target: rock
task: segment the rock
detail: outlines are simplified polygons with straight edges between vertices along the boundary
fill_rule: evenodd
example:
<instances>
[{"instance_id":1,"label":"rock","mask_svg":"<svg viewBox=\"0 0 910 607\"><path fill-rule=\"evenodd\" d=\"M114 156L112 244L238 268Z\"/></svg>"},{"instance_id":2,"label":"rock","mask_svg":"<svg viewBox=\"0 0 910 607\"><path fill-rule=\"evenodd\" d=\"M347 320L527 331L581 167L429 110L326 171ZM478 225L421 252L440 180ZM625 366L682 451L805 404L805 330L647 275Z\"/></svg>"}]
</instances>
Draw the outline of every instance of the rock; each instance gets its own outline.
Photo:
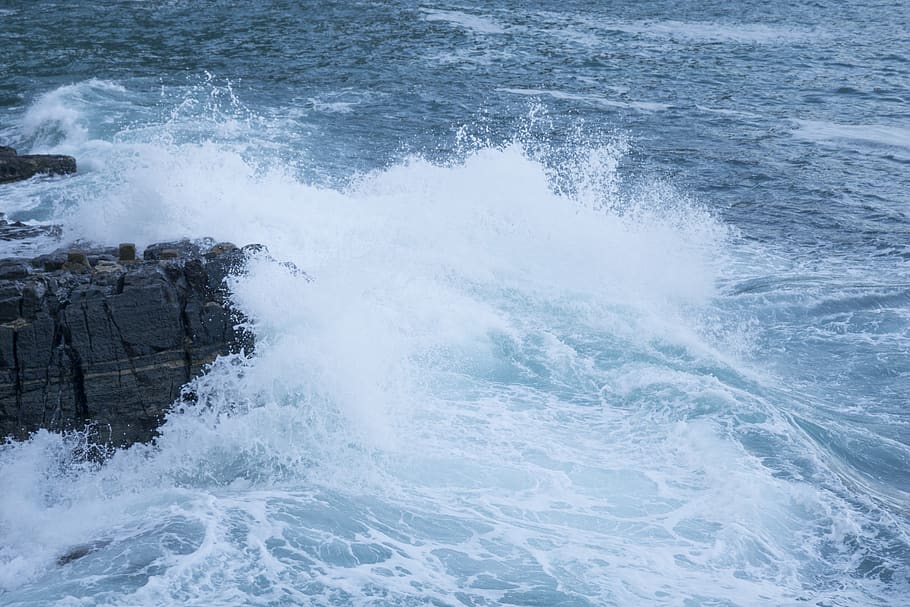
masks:
<instances>
[{"instance_id":1,"label":"rock","mask_svg":"<svg viewBox=\"0 0 910 607\"><path fill-rule=\"evenodd\" d=\"M169 407L181 397L181 388L219 355L253 350L252 335L236 326L240 320L230 307L225 277L243 264L244 252L234 249L211 259L201 253L200 247L188 241L149 246L142 260L123 263L109 249L101 248L57 252L30 260L0 260L0 438L22 439L38 429L60 431L90 427L93 442L117 447L151 439Z\"/></svg>"},{"instance_id":2,"label":"rock","mask_svg":"<svg viewBox=\"0 0 910 607\"><path fill-rule=\"evenodd\" d=\"M67 263L75 264L88 265L87 257L85 253L81 251L70 251L67 256Z\"/></svg>"},{"instance_id":3,"label":"rock","mask_svg":"<svg viewBox=\"0 0 910 607\"><path fill-rule=\"evenodd\" d=\"M107 260L100 260L94 267L94 271L97 273L109 273L120 272L124 269L122 265L116 262L111 261Z\"/></svg>"},{"instance_id":4,"label":"rock","mask_svg":"<svg viewBox=\"0 0 910 607\"><path fill-rule=\"evenodd\" d=\"M118 250L118 258L120 262L131 262L136 260L136 247L134 243L120 243Z\"/></svg>"},{"instance_id":5,"label":"rock","mask_svg":"<svg viewBox=\"0 0 910 607\"><path fill-rule=\"evenodd\" d=\"M32 259L31 262L32 266L47 272L53 272L61 269L66 262L67 258L66 254L58 251L53 253L39 256Z\"/></svg>"},{"instance_id":6,"label":"rock","mask_svg":"<svg viewBox=\"0 0 910 607\"><path fill-rule=\"evenodd\" d=\"M61 155L18 155L14 149L6 146L0 148L0 184L28 179L38 174L62 175L75 173L77 169L75 159L69 156Z\"/></svg>"},{"instance_id":7,"label":"rock","mask_svg":"<svg viewBox=\"0 0 910 607\"><path fill-rule=\"evenodd\" d=\"M70 251L67 255L67 261L62 265L62 270L73 273L86 273L90 272L92 268L85 253L81 251Z\"/></svg>"},{"instance_id":8,"label":"rock","mask_svg":"<svg viewBox=\"0 0 910 607\"><path fill-rule=\"evenodd\" d=\"M16 259L0 259L0 280L11 280L24 278L28 276L30 272L30 268L28 263L22 260Z\"/></svg>"},{"instance_id":9,"label":"rock","mask_svg":"<svg viewBox=\"0 0 910 607\"><path fill-rule=\"evenodd\" d=\"M223 242L213 245L206 254L206 257L210 259L239 250L237 246L229 242Z\"/></svg>"},{"instance_id":10,"label":"rock","mask_svg":"<svg viewBox=\"0 0 910 607\"><path fill-rule=\"evenodd\" d=\"M90 543L78 545L73 547L57 559L57 565L61 567L66 565L74 561L82 558L93 552L105 547L110 544L110 540L101 540Z\"/></svg>"},{"instance_id":11,"label":"rock","mask_svg":"<svg viewBox=\"0 0 910 607\"><path fill-rule=\"evenodd\" d=\"M147 247L143 253L143 259L148 261L182 257L198 257L202 255L202 248L195 242L188 240L181 240L181 241L157 243Z\"/></svg>"},{"instance_id":12,"label":"rock","mask_svg":"<svg viewBox=\"0 0 910 607\"><path fill-rule=\"evenodd\" d=\"M58 237L62 231L59 226L28 225L21 222L8 223L3 217L3 213L0 213L0 240L5 241L18 241L30 239L41 236Z\"/></svg>"}]
</instances>

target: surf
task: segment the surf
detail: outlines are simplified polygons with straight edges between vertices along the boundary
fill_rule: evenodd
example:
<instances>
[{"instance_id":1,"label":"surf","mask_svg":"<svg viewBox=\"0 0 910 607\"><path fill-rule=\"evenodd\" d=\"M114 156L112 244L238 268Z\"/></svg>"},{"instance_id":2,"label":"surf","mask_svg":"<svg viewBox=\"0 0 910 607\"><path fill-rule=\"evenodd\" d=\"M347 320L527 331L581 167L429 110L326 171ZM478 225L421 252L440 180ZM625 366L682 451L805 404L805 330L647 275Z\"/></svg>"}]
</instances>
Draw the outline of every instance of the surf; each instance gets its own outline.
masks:
<instances>
[{"instance_id":1,"label":"surf","mask_svg":"<svg viewBox=\"0 0 910 607\"><path fill-rule=\"evenodd\" d=\"M890 505L867 499L869 492L846 484L820 433L812 433L814 394L790 386L756 359L754 275L774 264L773 255L664 178L627 174L624 163L636 144L622 137L581 136L561 147L524 132L501 142L465 137L463 149L443 161L415 154L334 180L309 180L258 128L271 119L190 102L112 134L97 126L91 107L129 100L127 88L89 82L86 89L119 98L83 104L84 87L64 88L40 99L21 125L52 150L72 146L90 167L58 197L47 195L57 185L23 184L24 213L44 211L62 221L66 238L145 243L188 236L267 245L230 282L233 300L257 338L256 354L221 358L189 386L197 403L174 408L155 443L114 452L104 460L79 458L84 436L38 433L28 441L1 445L0 586L7 604L106 602L114 604L213 603L491 604L674 604L681 596L733 604L879 600L900 585L900 556L888 557L907 532ZM856 551L863 538L889 533L891 540ZM231 100L227 90L201 87L203 97Z\"/></svg>"}]
</instances>

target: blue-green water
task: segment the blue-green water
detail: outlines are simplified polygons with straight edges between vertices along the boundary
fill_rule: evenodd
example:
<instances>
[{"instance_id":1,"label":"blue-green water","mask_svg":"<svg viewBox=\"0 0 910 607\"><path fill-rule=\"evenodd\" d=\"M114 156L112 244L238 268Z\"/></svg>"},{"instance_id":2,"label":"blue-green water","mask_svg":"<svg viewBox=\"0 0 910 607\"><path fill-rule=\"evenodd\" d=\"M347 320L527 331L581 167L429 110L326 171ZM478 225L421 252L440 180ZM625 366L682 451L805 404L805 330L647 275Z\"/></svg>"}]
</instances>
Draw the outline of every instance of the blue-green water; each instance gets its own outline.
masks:
<instances>
[{"instance_id":1,"label":"blue-green water","mask_svg":"<svg viewBox=\"0 0 910 607\"><path fill-rule=\"evenodd\" d=\"M156 445L119 452L102 466L72 460L73 438L39 434L27 442L0 446L0 605L906 605L910 598L910 17L903 3L588 2L240 2L192 0L63 2L4 0L0 5L0 144L77 156L79 175L3 186L0 209L15 219L63 223L65 239L144 243L187 236L267 244L274 256L305 269L313 281L267 259L255 259L233 283L236 303L252 319L259 345L252 360L220 360L196 386L202 405L171 414ZM77 546L92 547L87 556L62 566L56 561Z\"/></svg>"}]
</instances>

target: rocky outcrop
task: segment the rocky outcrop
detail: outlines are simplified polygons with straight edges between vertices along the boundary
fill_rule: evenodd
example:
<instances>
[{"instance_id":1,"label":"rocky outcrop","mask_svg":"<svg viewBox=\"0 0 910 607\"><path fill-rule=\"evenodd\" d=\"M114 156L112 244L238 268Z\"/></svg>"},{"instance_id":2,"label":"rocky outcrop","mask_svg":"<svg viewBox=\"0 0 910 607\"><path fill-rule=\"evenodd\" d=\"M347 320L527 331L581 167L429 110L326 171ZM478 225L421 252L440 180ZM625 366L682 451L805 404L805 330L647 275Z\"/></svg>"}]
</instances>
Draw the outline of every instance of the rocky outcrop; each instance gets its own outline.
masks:
<instances>
[{"instance_id":1,"label":"rocky outcrop","mask_svg":"<svg viewBox=\"0 0 910 607\"><path fill-rule=\"evenodd\" d=\"M94 441L120 446L151 439L169 406L181 395L181 388L219 355L252 349L252 336L236 326L239 320L230 308L224 278L241 265L247 252L227 243L204 246L184 241L152 245L137 259L134 245L61 251L31 259L0 259L0 436L21 439L37 429L62 430L91 427Z\"/></svg>"},{"instance_id":2,"label":"rocky outcrop","mask_svg":"<svg viewBox=\"0 0 910 607\"><path fill-rule=\"evenodd\" d=\"M0 241L8 242L13 241L26 241L35 239L42 236L46 236L59 238L61 231L59 226L49 225L32 225L24 223L20 221L8 222L5 218L5 213L0 212Z\"/></svg>"},{"instance_id":3,"label":"rocky outcrop","mask_svg":"<svg viewBox=\"0 0 910 607\"><path fill-rule=\"evenodd\" d=\"M71 174L76 172L76 162L73 157L62 155L18 155L16 150L10 147L0 146L0 183L19 181L28 179L38 174L45 174L56 175Z\"/></svg>"}]
</instances>

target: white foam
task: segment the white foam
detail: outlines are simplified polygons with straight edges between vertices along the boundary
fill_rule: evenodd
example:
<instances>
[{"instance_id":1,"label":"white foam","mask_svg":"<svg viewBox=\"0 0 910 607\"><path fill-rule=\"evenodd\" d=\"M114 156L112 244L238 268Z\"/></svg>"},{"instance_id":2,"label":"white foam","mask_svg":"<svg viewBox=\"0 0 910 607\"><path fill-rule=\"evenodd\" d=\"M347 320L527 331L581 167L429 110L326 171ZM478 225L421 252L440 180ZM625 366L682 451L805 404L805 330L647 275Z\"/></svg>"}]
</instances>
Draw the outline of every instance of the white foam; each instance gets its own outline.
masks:
<instances>
[{"instance_id":1,"label":"white foam","mask_svg":"<svg viewBox=\"0 0 910 607\"><path fill-rule=\"evenodd\" d=\"M89 118L86 114L91 104L99 102L99 97L126 94L126 89L116 83L104 80L93 79L75 84L63 86L44 94L30 105L22 121L22 132L31 141L35 151L69 149L86 141L89 136ZM59 148L62 142L71 147Z\"/></svg>"},{"instance_id":2,"label":"white foam","mask_svg":"<svg viewBox=\"0 0 910 607\"><path fill-rule=\"evenodd\" d=\"M702 302L713 293L711 257L722 232L708 216L679 200L681 215L655 213L653 200L641 201L638 213L615 214L605 202L554 194L545 167L517 146L479 150L461 164L440 167L418 159L364 177L346 191L325 190L301 183L280 171L258 173L235 152L215 144L167 146L128 146L136 162L122 174L123 184L84 200L70 222L71 229L100 241L115 241L130 233L140 242L200 233L239 242L266 241L275 257L293 261L315 276L314 283L266 259L257 259L234 285L237 302L249 316L260 338L257 358L238 367L224 359L197 387L205 407L169 418L157 451L122 451L101 470L77 472L72 481L21 470L22 465L55 467L64 448L49 435L3 452L4 474L27 483L3 502L3 527L22 535L5 535L6 589L15 588L41 574L68 545L108 531L108 509L147 499L161 488L202 486L246 479L308 478L351 488L391 452L411 460L431 446L421 437L444 427L408 421L438 418L437 373L485 367L496 358L499 339L521 339L525 330L497 298L510 291L534 298L592 297L594 306L615 305L656 314L672 301ZM36 527L52 517L62 525L79 508L81 524L53 533L53 540L35 542ZM508 465L490 478L509 486L527 474ZM207 549L223 556L227 543L199 550L185 566L193 571ZM408 569L433 561L409 548ZM472 436L452 421L451 434L461 436L451 447ZM52 507L41 503L47 489L59 494ZM563 358L571 353L551 340L550 350ZM193 517L222 517L222 511L194 513ZM157 507L145 505L140 516L143 521ZM431 494L426 508L439 507ZM608 162L587 163L591 166L616 166Z\"/></svg>"},{"instance_id":3,"label":"white foam","mask_svg":"<svg viewBox=\"0 0 910 607\"><path fill-rule=\"evenodd\" d=\"M352 112L357 104L356 102L351 102L335 101L329 102L321 101L317 99L311 98L310 101L315 110L320 112L348 114Z\"/></svg>"},{"instance_id":4,"label":"white foam","mask_svg":"<svg viewBox=\"0 0 910 607\"><path fill-rule=\"evenodd\" d=\"M373 100L382 95L375 92L362 91L354 89L343 89L335 91L328 91L323 93L317 97L311 97L307 99L306 104L317 112L346 114L354 112L359 105ZM293 107L288 109L293 113Z\"/></svg>"},{"instance_id":5,"label":"white foam","mask_svg":"<svg viewBox=\"0 0 910 607\"><path fill-rule=\"evenodd\" d=\"M102 468L73 462L66 441L46 433L0 451L0 533L0 586L10 604L86 602L149 605L169 604L448 602L460 592L467 602L684 603L777 604L861 597L872 583L855 577L850 542L861 536L868 514L822 485L781 478L747 449L737 432L756 427L786 444L802 444L788 417L743 385L736 362L715 351L699 332L699 311L712 308L718 275L727 265L728 230L707 212L660 181L629 188L618 171L623 145L581 146L559 165L545 164L521 145L477 148L459 162L436 164L415 157L332 190L303 182L266 157L254 163L243 146L216 138L204 143L183 143L166 126L142 141L112 143L106 157L114 178L90 180L66 220L69 232L111 243L206 235L225 241L266 243L273 258L257 255L231 285L235 300L258 336L256 356L221 358L194 386L200 402L169 415L157 446L118 451ZM77 544L101 540L96 553L59 568L55 560ZM807 447L814 472L829 479L824 459ZM815 591L819 574L848 582ZM311 279L274 259L297 263Z\"/></svg>"},{"instance_id":6,"label":"white foam","mask_svg":"<svg viewBox=\"0 0 910 607\"><path fill-rule=\"evenodd\" d=\"M498 91L527 96L548 96L556 99L578 101L602 106L626 108L649 112L663 111L669 109L669 105L655 102L635 101L619 101L600 96L571 93L556 90L513 88L499 88Z\"/></svg>"},{"instance_id":7,"label":"white foam","mask_svg":"<svg viewBox=\"0 0 910 607\"><path fill-rule=\"evenodd\" d=\"M699 110L705 112L738 117L754 118L758 117L758 114L736 110L716 108L711 108L706 106L696 105L695 107Z\"/></svg>"},{"instance_id":8,"label":"white foam","mask_svg":"<svg viewBox=\"0 0 910 607\"><path fill-rule=\"evenodd\" d=\"M454 25L475 33L484 34L501 34L505 32L505 28L494 20L489 18L460 11L455 11L431 9L421 9L425 19L428 21L440 21Z\"/></svg>"},{"instance_id":9,"label":"white foam","mask_svg":"<svg viewBox=\"0 0 910 607\"><path fill-rule=\"evenodd\" d=\"M910 128L896 125L870 124L861 125L849 124L841 124L823 121L796 120L797 127L792 133L797 138L815 142L845 145L868 145L910 149Z\"/></svg>"}]
</instances>

